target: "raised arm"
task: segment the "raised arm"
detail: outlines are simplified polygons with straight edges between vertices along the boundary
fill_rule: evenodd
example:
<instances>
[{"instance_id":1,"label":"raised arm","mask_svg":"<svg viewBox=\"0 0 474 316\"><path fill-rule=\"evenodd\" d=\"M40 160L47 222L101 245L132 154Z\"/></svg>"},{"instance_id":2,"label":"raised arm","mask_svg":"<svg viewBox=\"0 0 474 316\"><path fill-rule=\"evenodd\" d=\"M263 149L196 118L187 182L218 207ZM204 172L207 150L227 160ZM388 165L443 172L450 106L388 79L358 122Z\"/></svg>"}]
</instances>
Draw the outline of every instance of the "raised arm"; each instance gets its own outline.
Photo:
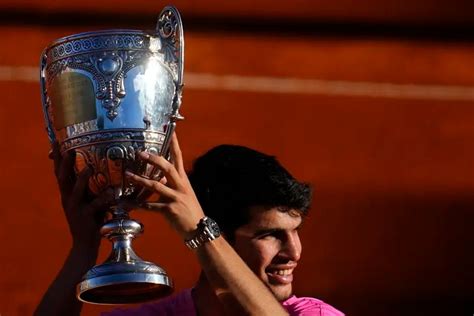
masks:
<instances>
[{"instance_id":1,"label":"raised arm","mask_svg":"<svg viewBox=\"0 0 474 316\"><path fill-rule=\"evenodd\" d=\"M96 262L101 237L99 231L104 219L108 204L113 201L113 195L108 192L93 200L88 198L86 188L91 172L87 167L76 177L74 170L75 155L71 152L62 157L55 143L51 157L54 161L54 169L61 195L61 202L72 238L72 245L63 266L43 297L34 314L38 316L69 315L80 315L82 304L76 297L76 286L80 281L82 277Z\"/></svg>"},{"instance_id":2,"label":"raised arm","mask_svg":"<svg viewBox=\"0 0 474 316\"><path fill-rule=\"evenodd\" d=\"M194 250L204 272L216 295L227 310L228 315L288 315L273 295L244 262L225 239L221 237L206 243ZM182 155L176 136L174 134L171 147L171 163L162 157L145 153L139 154L140 158L161 169L165 174L167 181L166 185L157 181L147 179L131 173L126 173L131 181L153 190L161 195L160 201L156 203L146 203L143 207L161 212L183 240L193 237L200 219L204 217L204 213L197 199L184 169Z\"/></svg>"}]
</instances>

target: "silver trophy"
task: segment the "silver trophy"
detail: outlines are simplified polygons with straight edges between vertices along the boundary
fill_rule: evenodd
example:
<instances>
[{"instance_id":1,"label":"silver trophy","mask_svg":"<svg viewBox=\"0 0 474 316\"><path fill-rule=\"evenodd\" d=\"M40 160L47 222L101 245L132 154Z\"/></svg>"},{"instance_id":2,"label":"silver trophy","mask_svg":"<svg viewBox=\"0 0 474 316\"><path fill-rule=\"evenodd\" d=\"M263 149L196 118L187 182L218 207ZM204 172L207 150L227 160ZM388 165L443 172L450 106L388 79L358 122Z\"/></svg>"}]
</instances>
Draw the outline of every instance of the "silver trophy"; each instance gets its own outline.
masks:
<instances>
[{"instance_id":1,"label":"silver trophy","mask_svg":"<svg viewBox=\"0 0 474 316\"><path fill-rule=\"evenodd\" d=\"M136 159L137 152L144 151L168 157L170 141L178 120L183 119L179 113L183 83L183 57L184 45L182 23L179 13L174 7L168 6L160 13L155 31L149 32L134 30L111 30L83 33L58 39L45 49L42 55L40 76L44 116L50 141L59 143L61 152L76 151L75 170L79 172L87 166L93 169L93 174L90 178L88 188L92 194L97 195L110 188L114 191L116 202L110 211L113 217L101 227L101 234L113 243L113 250L107 260L88 271L77 288L78 299L85 302L103 304L118 304L142 302L167 295L172 292L172 281L161 267L139 258L132 249L131 242L143 229L143 225L129 218L129 210L123 207L125 200L144 201L152 194L148 190L130 183L124 175L125 169L154 180L162 177L160 171L148 164Z\"/></svg>"}]
</instances>

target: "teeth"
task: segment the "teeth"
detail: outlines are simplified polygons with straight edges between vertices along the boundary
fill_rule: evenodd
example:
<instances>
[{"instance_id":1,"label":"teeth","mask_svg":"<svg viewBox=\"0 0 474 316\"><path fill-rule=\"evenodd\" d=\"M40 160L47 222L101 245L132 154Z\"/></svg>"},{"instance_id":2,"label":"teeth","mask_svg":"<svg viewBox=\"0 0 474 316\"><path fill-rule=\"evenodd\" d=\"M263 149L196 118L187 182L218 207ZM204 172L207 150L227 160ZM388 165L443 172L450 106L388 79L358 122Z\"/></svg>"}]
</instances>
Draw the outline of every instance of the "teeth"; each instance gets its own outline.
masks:
<instances>
[{"instance_id":1,"label":"teeth","mask_svg":"<svg viewBox=\"0 0 474 316\"><path fill-rule=\"evenodd\" d=\"M275 271L275 274L284 276L285 275L290 275L292 273L292 269L287 269L285 270L279 270Z\"/></svg>"}]
</instances>

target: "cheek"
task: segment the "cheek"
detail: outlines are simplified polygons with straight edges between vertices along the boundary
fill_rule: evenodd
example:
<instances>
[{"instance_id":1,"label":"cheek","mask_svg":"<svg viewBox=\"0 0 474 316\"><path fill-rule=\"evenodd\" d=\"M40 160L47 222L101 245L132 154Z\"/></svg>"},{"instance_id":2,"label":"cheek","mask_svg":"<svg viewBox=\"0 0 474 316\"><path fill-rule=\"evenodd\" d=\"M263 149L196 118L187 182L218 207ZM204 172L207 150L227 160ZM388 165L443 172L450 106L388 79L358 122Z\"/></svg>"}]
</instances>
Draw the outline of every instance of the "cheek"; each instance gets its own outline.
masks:
<instances>
[{"instance_id":1,"label":"cheek","mask_svg":"<svg viewBox=\"0 0 474 316\"><path fill-rule=\"evenodd\" d=\"M260 249L254 245L248 244L249 247L244 250L241 251L240 254L242 258L251 269L255 272L257 272L257 271L260 266L262 262L262 249Z\"/></svg>"},{"instance_id":2,"label":"cheek","mask_svg":"<svg viewBox=\"0 0 474 316\"><path fill-rule=\"evenodd\" d=\"M253 247L255 255L254 261L260 268L265 269L267 265L271 264L271 263L278 253L278 247L275 245L271 243L266 242L260 242L262 243L258 243Z\"/></svg>"},{"instance_id":3,"label":"cheek","mask_svg":"<svg viewBox=\"0 0 474 316\"><path fill-rule=\"evenodd\" d=\"M299 236L297 236L297 244L298 250L301 256L302 250L302 245L301 240Z\"/></svg>"},{"instance_id":4,"label":"cheek","mask_svg":"<svg viewBox=\"0 0 474 316\"><path fill-rule=\"evenodd\" d=\"M233 247L234 249L254 273L258 274L262 271L264 271L267 266L271 264L274 259L277 255L279 250L279 242L271 242L267 240L244 240L238 239L234 242Z\"/></svg>"},{"instance_id":5,"label":"cheek","mask_svg":"<svg viewBox=\"0 0 474 316\"><path fill-rule=\"evenodd\" d=\"M249 267L253 269L257 262L257 260L256 260L259 256L257 253L257 249L255 249L255 245L252 242L248 241L237 240L234 244L233 247L234 249L237 253Z\"/></svg>"},{"instance_id":6,"label":"cheek","mask_svg":"<svg viewBox=\"0 0 474 316\"><path fill-rule=\"evenodd\" d=\"M238 247L235 247L235 250L254 273L259 274L264 271L266 266L270 263L273 257L270 253L268 247L265 247L257 242L244 244L239 244Z\"/></svg>"}]
</instances>

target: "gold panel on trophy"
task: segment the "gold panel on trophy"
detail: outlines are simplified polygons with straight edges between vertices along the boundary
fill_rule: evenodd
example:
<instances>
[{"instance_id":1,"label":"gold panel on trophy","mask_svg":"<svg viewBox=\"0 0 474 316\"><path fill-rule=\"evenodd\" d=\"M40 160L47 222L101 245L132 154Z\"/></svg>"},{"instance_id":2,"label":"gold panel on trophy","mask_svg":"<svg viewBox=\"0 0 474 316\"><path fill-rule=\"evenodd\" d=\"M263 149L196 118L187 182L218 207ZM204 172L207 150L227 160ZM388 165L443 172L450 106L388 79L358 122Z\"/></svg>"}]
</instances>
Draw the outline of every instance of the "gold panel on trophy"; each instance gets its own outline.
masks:
<instances>
[{"instance_id":1,"label":"gold panel on trophy","mask_svg":"<svg viewBox=\"0 0 474 316\"><path fill-rule=\"evenodd\" d=\"M70 125L92 120L97 118L95 101L94 86L92 80L85 75L77 72L66 72L57 76L53 81L48 92L51 102L54 119L54 128L58 130Z\"/></svg>"}]
</instances>

